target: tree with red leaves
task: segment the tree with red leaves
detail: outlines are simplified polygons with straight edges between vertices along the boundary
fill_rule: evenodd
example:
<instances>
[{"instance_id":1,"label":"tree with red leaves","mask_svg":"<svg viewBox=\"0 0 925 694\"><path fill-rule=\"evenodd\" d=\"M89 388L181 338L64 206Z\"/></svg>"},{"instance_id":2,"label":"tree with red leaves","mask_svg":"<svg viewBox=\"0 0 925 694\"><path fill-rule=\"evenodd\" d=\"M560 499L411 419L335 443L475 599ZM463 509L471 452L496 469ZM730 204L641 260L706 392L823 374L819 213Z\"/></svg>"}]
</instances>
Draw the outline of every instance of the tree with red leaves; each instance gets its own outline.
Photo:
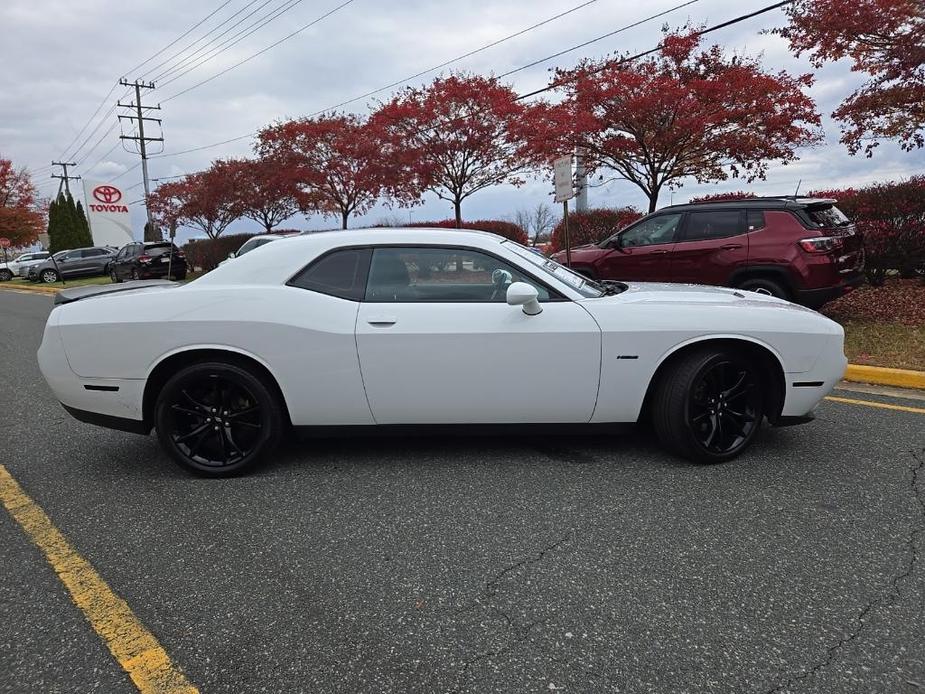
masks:
<instances>
[{"instance_id":1,"label":"tree with red leaves","mask_svg":"<svg viewBox=\"0 0 925 694\"><path fill-rule=\"evenodd\" d=\"M180 180L162 184L149 196L148 205L161 226L188 226L202 231L211 239L221 235L231 223L243 215L237 198L231 167L223 162L215 162L210 169L189 175Z\"/></svg>"},{"instance_id":2,"label":"tree with red leaves","mask_svg":"<svg viewBox=\"0 0 925 694\"><path fill-rule=\"evenodd\" d=\"M619 60L585 61L572 70L558 70L552 83L567 94L563 104L549 108L543 127L534 128L536 148L548 148L551 141L558 141L561 153L571 152L575 146L585 147L589 170L609 169L638 186L649 198L649 211L655 211L660 192L665 186L676 187L687 177L702 183L725 180L731 175L752 180L764 177L770 161L785 163L796 159L795 147L812 144L822 139L818 129L820 121L812 100L802 92L813 81L810 75L792 76L785 72L772 73L764 71L757 60L738 56L726 58L718 45L699 52L700 38L689 33L666 33L658 56L623 63Z\"/></svg>"},{"instance_id":3,"label":"tree with red leaves","mask_svg":"<svg viewBox=\"0 0 925 694\"><path fill-rule=\"evenodd\" d=\"M339 215L345 230L351 215L362 215L374 207L385 185L385 174L382 145L369 123L352 114L332 114L314 118L305 118L273 125L259 132L257 149L258 153L281 163L301 192L301 209L306 212L318 211L325 215Z\"/></svg>"},{"instance_id":4,"label":"tree with red leaves","mask_svg":"<svg viewBox=\"0 0 925 694\"><path fill-rule=\"evenodd\" d=\"M271 232L275 227L301 210L302 198L291 170L279 161L262 157L255 159L235 159L223 161L222 166L233 179L233 192L236 199L238 211L244 217L261 224L267 233Z\"/></svg>"},{"instance_id":5,"label":"tree with red leaves","mask_svg":"<svg viewBox=\"0 0 925 694\"><path fill-rule=\"evenodd\" d=\"M391 172L397 178L390 182L389 190L401 196L400 201L418 200L425 191L432 191L438 198L452 203L457 227L462 225L461 205L466 198L487 187L507 183L517 186L524 183L523 173L533 165L545 162L545 157L533 154L521 133L528 131L536 108L522 104L510 87L488 77L455 74L445 78L439 78L425 88L407 88L371 115L371 121L391 146Z\"/></svg>"},{"instance_id":6,"label":"tree with red leaves","mask_svg":"<svg viewBox=\"0 0 925 694\"><path fill-rule=\"evenodd\" d=\"M39 206L36 189L26 168L15 169L11 160L0 157L0 237L9 238L13 247L22 247L34 243L43 229L45 217Z\"/></svg>"},{"instance_id":7,"label":"tree with red leaves","mask_svg":"<svg viewBox=\"0 0 925 694\"><path fill-rule=\"evenodd\" d=\"M896 139L905 150L925 147L925 4L920 0L797 0L784 8L790 19L789 26L775 31L789 40L791 48L798 56L806 52L817 68L827 61L851 58L854 71L867 73L871 78L843 102L832 115L843 124L842 141L853 155L863 148L868 157L881 139Z\"/></svg>"}]
</instances>

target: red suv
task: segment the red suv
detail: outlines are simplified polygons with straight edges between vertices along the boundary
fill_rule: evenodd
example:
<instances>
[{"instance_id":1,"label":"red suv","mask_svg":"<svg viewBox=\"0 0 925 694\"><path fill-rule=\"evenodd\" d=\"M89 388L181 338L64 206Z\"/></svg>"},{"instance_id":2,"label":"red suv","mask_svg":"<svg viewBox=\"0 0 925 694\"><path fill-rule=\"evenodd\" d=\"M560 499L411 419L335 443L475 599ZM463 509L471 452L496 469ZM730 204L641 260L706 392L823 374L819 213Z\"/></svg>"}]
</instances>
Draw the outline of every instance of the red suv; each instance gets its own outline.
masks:
<instances>
[{"instance_id":1,"label":"red suv","mask_svg":"<svg viewBox=\"0 0 925 694\"><path fill-rule=\"evenodd\" d=\"M571 267L592 278L634 281L658 281L722 285L769 294L815 308L846 293L863 281L864 253L862 239L855 226L835 205L836 200L794 197L774 197L711 202L669 206L647 216L599 243L576 248L571 251ZM565 252L558 252L553 258L565 264Z\"/></svg>"}]
</instances>

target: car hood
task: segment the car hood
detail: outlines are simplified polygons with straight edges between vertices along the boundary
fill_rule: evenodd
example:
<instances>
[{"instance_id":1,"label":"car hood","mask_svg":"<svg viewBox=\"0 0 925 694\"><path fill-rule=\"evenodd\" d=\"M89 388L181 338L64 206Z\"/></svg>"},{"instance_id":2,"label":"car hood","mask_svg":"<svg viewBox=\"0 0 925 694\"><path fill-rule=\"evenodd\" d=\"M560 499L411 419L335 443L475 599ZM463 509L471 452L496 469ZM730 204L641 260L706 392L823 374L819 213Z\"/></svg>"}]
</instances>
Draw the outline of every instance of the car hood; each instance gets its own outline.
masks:
<instances>
[{"instance_id":1,"label":"car hood","mask_svg":"<svg viewBox=\"0 0 925 694\"><path fill-rule=\"evenodd\" d=\"M629 303L686 304L694 305L713 304L730 304L793 309L797 311L815 313L811 309L768 295L742 290L723 287L691 284L666 283L627 282L622 284L628 288L619 294L584 301L590 306L594 304Z\"/></svg>"}]
</instances>

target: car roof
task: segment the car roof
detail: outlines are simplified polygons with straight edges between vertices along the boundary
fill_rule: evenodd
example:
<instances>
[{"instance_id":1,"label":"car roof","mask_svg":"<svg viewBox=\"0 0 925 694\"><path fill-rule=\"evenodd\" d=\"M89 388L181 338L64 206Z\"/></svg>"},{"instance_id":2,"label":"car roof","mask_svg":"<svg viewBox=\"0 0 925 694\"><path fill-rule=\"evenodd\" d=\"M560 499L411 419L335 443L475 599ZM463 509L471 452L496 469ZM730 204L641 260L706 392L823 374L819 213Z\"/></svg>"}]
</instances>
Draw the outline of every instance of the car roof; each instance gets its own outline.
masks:
<instances>
[{"instance_id":1,"label":"car roof","mask_svg":"<svg viewBox=\"0 0 925 694\"><path fill-rule=\"evenodd\" d=\"M327 231L284 238L286 243L269 243L211 271L192 284L244 284L270 282L276 283L283 277L288 278L304 267L308 262L324 252L342 247L376 245L460 245L489 250L506 240L502 237L488 232L469 230L415 227L411 228L381 228Z\"/></svg>"},{"instance_id":2,"label":"car roof","mask_svg":"<svg viewBox=\"0 0 925 694\"><path fill-rule=\"evenodd\" d=\"M827 198L817 198L806 196L768 196L762 197L745 198L722 200L711 200L699 202L692 202L667 206L659 209L658 213L666 210L681 211L692 209L728 208L732 207L770 209L803 209L811 207L826 206L838 203L835 199Z\"/></svg>"}]
</instances>

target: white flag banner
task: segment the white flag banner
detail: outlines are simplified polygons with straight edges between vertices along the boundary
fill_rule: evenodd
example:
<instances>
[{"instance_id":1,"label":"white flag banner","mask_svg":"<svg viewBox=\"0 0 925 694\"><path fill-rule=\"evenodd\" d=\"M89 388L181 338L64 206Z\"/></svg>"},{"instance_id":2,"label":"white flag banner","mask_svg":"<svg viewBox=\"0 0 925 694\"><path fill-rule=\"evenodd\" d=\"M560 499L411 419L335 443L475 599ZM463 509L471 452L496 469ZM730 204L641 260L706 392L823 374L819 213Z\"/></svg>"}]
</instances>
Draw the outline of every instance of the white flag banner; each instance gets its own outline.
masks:
<instances>
[{"instance_id":1,"label":"white flag banner","mask_svg":"<svg viewBox=\"0 0 925 694\"><path fill-rule=\"evenodd\" d=\"M129 210L124 190L114 184L84 179L83 181L88 219L94 245L101 246L111 246L119 248L134 240L131 226Z\"/></svg>"}]
</instances>

